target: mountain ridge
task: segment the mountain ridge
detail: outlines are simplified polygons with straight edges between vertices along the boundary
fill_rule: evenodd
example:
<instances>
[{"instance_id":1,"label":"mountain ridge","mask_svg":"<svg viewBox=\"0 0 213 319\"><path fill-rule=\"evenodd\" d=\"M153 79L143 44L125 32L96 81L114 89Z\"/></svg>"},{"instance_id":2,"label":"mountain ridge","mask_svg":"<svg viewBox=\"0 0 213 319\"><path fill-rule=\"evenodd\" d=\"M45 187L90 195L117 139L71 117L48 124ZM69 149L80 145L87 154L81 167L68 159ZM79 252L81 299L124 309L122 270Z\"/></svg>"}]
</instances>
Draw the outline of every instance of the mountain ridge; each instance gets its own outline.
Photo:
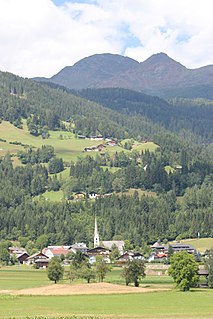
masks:
<instances>
[{"instance_id":1,"label":"mountain ridge","mask_svg":"<svg viewBox=\"0 0 213 319\"><path fill-rule=\"evenodd\" d=\"M35 78L35 80L49 82L64 86L70 89L103 88L123 88L137 91L166 98L179 96L184 97L200 97L213 99L213 65L209 65L193 69L188 68L171 58L166 54L162 52L153 55L144 61L140 63L133 59L116 54L105 53L103 54L96 54L85 58L77 62L72 66L67 66L49 79L41 78ZM208 96L205 96L205 87L208 92ZM200 86L204 87L204 91L199 89ZM190 96L188 92L190 90Z\"/></svg>"}]
</instances>

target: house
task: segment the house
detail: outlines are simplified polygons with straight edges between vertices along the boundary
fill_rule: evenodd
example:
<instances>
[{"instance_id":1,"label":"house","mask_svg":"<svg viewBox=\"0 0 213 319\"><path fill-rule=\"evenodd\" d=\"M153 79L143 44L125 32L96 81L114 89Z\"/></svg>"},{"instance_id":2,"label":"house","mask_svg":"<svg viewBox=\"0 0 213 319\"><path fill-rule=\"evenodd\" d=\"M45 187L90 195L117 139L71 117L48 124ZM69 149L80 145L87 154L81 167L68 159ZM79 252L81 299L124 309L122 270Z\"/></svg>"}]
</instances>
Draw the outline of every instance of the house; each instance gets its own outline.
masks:
<instances>
[{"instance_id":1,"label":"house","mask_svg":"<svg viewBox=\"0 0 213 319\"><path fill-rule=\"evenodd\" d=\"M82 192L76 192L74 196L75 199L78 200L85 199L85 194Z\"/></svg>"},{"instance_id":2,"label":"house","mask_svg":"<svg viewBox=\"0 0 213 319\"><path fill-rule=\"evenodd\" d=\"M16 258L17 258L19 264L24 264L29 256L30 255L26 252L24 252L20 254L16 254Z\"/></svg>"},{"instance_id":3,"label":"house","mask_svg":"<svg viewBox=\"0 0 213 319\"><path fill-rule=\"evenodd\" d=\"M108 146L118 146L118 142L115 140L109 140L107 143Z\"/></svg>"},{"instance_id":4,"label":"house","mask_svg":"<svg viewBox=\"0 0 213 319\"><path fill-rule=\"evenodd\" d=\"M9 246L8 251L11 256L13 255L16 256L18 263L21 264L25 263L26 259L30 256L29 255L26 251L25 248L21 247L10 247Z\"/></svg>"},{"instance_id":5,"label":"house","mask_svg":"<svg viewBox=\"0 0 213 319\"><path fill-rule=\"evenodd\" d=\"M135 259L142 260L144 260L144 258L142 254L138 252L126 251L126 252L116 259L116 262L120 264L126 264L126 263Z\"/></svg>"},{"instance_id":6,"label":"house","mask_svg":"<svg viewBox=\"0 0 213 319\"><path fill-rule=\"evenodd\" d=\"M87 253L88 248L85 243L76 243L72 245L70 251L74 252L72 253L77 253L77 251L80 251L85 254Z\"/></svg>"},{"instance_id":7,"label":"house","mask_svg":"<svg viewBox=\"0 0 213 319\"><path fill-rule=\"evenodd\" d=\"M56 247L48 248L48 247L43 249L42 252L50 259L54 258L52 257L56 257L60 258L63 255L65 258L69 252L70 253L71 250L69 249L70 247L69 245L68 248L66 248L62 246L54 246Z\"/></svg>"},{"instance_id":8,"label":"house","mask_svg":"<svg viewBox=\"0 0 213 319\"><path fill-rule=\"evenodd\" d=\"M91 193L90 191L89 195L88 193L89 199L94 199L98 197L98 194L97 193L92 191Z\"/></svg>"},{"instance_id":9,"label":"house","mask_svg":"<svg viewBox=\"0 0 213 319\"><path fill-rule=\"evenodd\" d=\"M90 136L90 139L93 140L103 140L103 136L101 134L94 136Z\"/></svg>"},{"instance_id":10,"label":"house","mask_svg":"<svg viewBox=\"0 0 213 319\"><path fill-rule=\"evenodd\" d=\"M183 244L178 243L174 244L171 244L171 246L173 249L174 253L182 251L186 251L191 254L192 254L196 253L196 249L192 246L188 244Z\"/></svg>"},{"instance_id":11,"label":"house","mask_svg":"<svg viewBox=\"0 0 213 319\"><path fill-rule=\"evenodd\" d=\"M84 152L97 151L95 152L99 151L100 152L105 148L107 147L103 144L99 144L99 145L89 147L85 147L84 150Z\"/></svg>"},{"instance_id":12,"label":"house","mask_svg":"<svg viewBox=\"0 0 213 319\"><path fill-rule=\"evenodd\" d=\"M96 147L99 152L103 150L103 149L107 147L103 144L98 144L100 145L96 145L98 146Z\"/></svg>"},{"instance_id":13,"label":"house","mask_svg":"<svg viewBox=\"0 0 213 319\"><path fill-rule=\"evenodd\" d=\"M14 246L8 248L9 255L10 254L21 254L25 252L26 252L25 248L21 247L12 247Z\"/></svg>"},{"instance_id":14,"label":"house","mask_svg":"<svg viewBox=\"0 0 213 319\"><path fill-rule=\"evenodd\" d=\"M157 241L157 242L154 243L151 247L152 250L159 251L165 251L167 248L167 246L163 244L162 244Z\"/></svg>"},{"instance_id":15,"label":"house","mask_svg":"<svg viewBox=\"0 0 213 319\"><path fill-rule=\"evenodd\" d=\"M48 264L50 260L45 254L41 252L38 252L30 256L26 259L25 263L29 265L33 265L33 264L37 265L38 268L47 267Z\"/></svg>"},{"instance_id":16,"label":"house","mask_svg":"<svg viewBox=\"0 0 213 319\"><path fill-rule=\"evenodd\" d=\"M110 263L110 259L109 257L111 250L101 246L99 246L92 248L87 251L87 255L89 256L89 262L92 263L96 261L96 257L98 256L102 257L105 262Z\"/></svg>"},{"instance_id":17,"label":"house","mask_svg":"<svg viewBox=\"0 0 213 319\"><path fill-rule=\"evenodd\" d=\"M117 240L114 240L110 241L102 241L103 246L111 250L112 250L113 246L115 245L117 247L120 254L123 254L124 245L125 245L124 241L120 240L121 241Z\"/></svg>"},{"instance_id":18,"label":"house","mask_svg":"<svg viewBox=\"0 0 213 319\"><path fill-rule=\"evenodd\" d=\"M196 249L192 246L188 244L174 243L175 244L170 244L174 252L174 253L182 251L187 251L187 252L192 254L196 253ZM168 253L168 251L169 245L162 244L158 242L155 242L151 247L151 249L157 253L159 252Z\"/></svg>"}]
</instances>

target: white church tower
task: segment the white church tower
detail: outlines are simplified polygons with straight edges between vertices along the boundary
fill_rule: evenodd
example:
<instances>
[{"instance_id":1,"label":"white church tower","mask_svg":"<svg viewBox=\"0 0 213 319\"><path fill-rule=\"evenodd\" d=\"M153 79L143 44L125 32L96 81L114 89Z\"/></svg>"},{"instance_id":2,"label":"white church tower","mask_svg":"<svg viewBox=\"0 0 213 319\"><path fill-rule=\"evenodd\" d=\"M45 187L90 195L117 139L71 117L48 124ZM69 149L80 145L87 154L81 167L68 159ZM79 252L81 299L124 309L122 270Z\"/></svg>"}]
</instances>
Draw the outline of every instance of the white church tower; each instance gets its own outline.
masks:
<instances>
[{"instance_id":1,"label":"white church tower","mask_svg":"<svg viewBox=\"0 0 213 319\"><path fill-rule=\"evenodd\" d=\"M95 223L94 238L94 247L96 247L100 245L99 242L99 236L97 224L97 219L95 214Z\"/></svg>"}]
</instances>

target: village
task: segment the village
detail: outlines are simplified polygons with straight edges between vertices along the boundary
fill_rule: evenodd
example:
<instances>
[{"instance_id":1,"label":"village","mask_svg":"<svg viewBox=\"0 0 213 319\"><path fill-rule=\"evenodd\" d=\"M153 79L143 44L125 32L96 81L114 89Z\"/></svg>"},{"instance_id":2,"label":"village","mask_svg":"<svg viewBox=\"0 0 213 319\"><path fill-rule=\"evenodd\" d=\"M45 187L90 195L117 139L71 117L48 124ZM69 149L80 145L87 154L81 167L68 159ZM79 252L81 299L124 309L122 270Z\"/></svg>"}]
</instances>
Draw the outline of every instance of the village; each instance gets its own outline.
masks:
<instances>
[{"instance_id":1,"label":"village","mask_svg":"<svg viewBox=\"0 0 213 319\"><path fill-rule=\"evenodd\" d=\"M151 245L150 246L150 252L148 256L144 256L141 252L133 250L124 250L125 246L125 241L121 240L101 241L100 242L96 216L95 218L94 237L93 248L88 248L86 244L82 242L80 243L75 243L71 245L50 245L31 255L22 247L9 247L8 250L11 256L15 256L18 264L32 265L36 268L47 268L50 261L53 257L57 257L63 264L68 265L73 257L77 252L81 252L91 265L95 263L97 259L97 257L102 259L106 264L113 264L117 266L125 266L129 261L136 260L142 260L147 263L168 264L168 258L170 254L176 254L174 253L185 251L190 254L195 256L200 255L193 246L189 244L175 243L165 244L158 241ZM112 257L113 250L116 251L115 257Z\"/></svg>"}]
</instances>

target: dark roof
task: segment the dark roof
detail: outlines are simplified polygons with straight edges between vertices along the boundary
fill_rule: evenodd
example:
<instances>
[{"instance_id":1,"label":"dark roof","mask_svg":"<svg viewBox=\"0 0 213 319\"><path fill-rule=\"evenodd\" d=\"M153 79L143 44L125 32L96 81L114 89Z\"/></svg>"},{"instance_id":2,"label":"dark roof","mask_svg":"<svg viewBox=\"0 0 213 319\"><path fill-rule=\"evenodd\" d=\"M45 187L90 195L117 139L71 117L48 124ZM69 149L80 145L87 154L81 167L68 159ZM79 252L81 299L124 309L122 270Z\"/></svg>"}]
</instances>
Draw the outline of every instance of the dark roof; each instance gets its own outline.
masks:
<instances>
[{"instance_id":1,"label":"dark roof","mask_svg":"<svg viewBox=\"0 0 213 319\"><path fill-rule=\"evenodd\" d=\"M95 247L91 249L90 249L86 252L89 254L90 253L97 252L106 251L104 252L108 251L112 251L110 249L100 246L96 246L98 247Z\"/></svg>"}]
</instances>

